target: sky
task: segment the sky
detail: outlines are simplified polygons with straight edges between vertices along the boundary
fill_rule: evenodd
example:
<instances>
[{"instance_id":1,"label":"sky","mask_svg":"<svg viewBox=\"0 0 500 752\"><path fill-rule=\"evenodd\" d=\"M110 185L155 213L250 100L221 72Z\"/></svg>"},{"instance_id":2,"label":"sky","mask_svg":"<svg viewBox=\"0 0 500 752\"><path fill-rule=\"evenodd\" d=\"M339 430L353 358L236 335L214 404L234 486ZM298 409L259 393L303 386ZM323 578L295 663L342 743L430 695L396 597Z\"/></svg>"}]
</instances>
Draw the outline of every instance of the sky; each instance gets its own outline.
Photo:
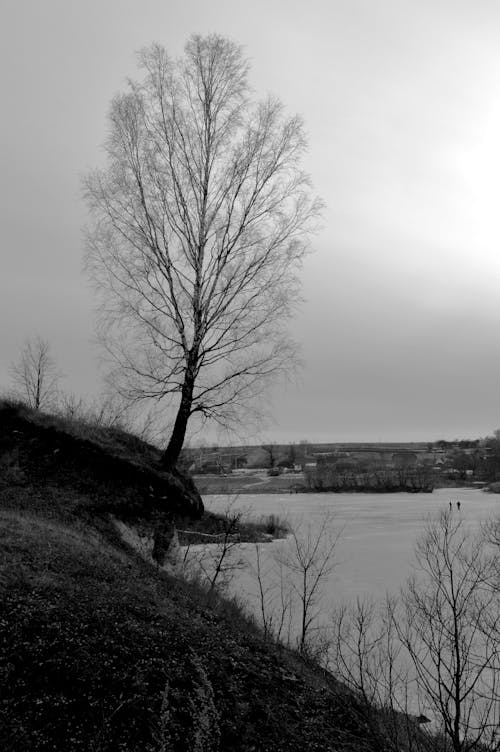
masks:
<instances>
[{"instance_id":1,"label":"sky","mask_svg":"<svg viewBox=\"0 0 500 752\"><path fill-rule=\"evenodd\" d=\"M270 419L253 441L418 441L486 436L500 424L500 3L457 0L253 0L185 0L181 3L167 0L3 0L0 30L0 62L2 73L2 117L0 123L0 391L10 389L9 366L17 358L26 338L38 334L47 340L64 376L63 389L88 398L100 393L102 374L94 335L96 298L83 270L83 228L88 219L80 188L81 175L101 164L111 97L125 89L127 77L138 77L136 51L156 41L177 57L191 33L219 33L242 45L251 64L250 81L258 99L271 92L283 101L288 112L303 115L310 144L304 164L326 205L321 228L302 267L303 302L290 325L304 364L299 377L277 385L270 397Z\"/></svg>"}]
</instances>

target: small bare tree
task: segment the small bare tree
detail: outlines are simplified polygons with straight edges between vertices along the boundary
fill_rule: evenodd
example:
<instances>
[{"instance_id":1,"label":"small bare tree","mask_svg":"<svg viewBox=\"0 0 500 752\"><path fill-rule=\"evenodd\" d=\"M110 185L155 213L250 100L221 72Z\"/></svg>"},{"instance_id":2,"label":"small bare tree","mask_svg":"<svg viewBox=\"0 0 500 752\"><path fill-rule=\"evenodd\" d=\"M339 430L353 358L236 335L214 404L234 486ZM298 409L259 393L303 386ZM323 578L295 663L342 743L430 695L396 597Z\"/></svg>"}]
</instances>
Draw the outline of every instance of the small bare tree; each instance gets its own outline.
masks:
<instances>
[{"instance_id":1,"label":"small bare tree","mask_svg":"<svg viewBox=\"0 0 500 752\"><path fill-rule=\"evenodd\" d=\"M287 117L276 98L252 104L247 76L249 67L238 46L218 35L192 37L185 46L185 57L175 62L156 44L140 55L145 78L114 99L111 109L109 135L106 144L108 168L91 173L85 182L86 196L95 221L88 235L88 268L103 297L101 336L116 367L116 385L129 398L162 400L171 403L176 415L164 457L164 465L174 467L182 448L189 419L196 415L227 425L235 421L244 406L251 405L269 379L290 369L296 361L296 346L287 334L287 322L298 297L298 272L322 203L312 196L309 178L299 165L306 146L302 121L297 117Z\"/></svg>"},{"instance_id":2,"label":"small bare tree","mask_svg":"<svg viewBox=\"0 0 500 752\"><path fill-rule=\"evenodd\" d=\"M262 449L267 453L268 457L268 467L271 469L275 468L277 462L278 452L278 448L276 444L270 444L262 445Z\"/></svg>"},{"instance_id":3,"label":"small bare tree","mask_svg":"<svg viewBox=\"0 0 500 752\"><path fill-rule=\"evenodd\" d=\"M241 512L231 512L224 514L223 531L220 537L221 539L212 550L208 558L209 562L207 567L206 559L202 559L200 563L209 581L209 592L212 593L217 585L224 588L227 587L229 580L233 577L236 570L242 568L244 564L239 553L235 561L234 553L239 552L240 537L239 530L239 525L242 514Z\"/></svg>"},{"instance_id":4,"label":"small bare tree","mask_svg":"<svg viewBox=\"0 0 500 752\"><path fill-rule=\"evenodd\" d=\"M433 748L431 738L420 725L412 703L411 691L413 687L403 646L398 638L394 616L396 601L388 597L384 603L378 604L369 599L357 599L353 605L344 604L336 609L333 615L329 668L354 694L355 702L342 688L339 692L339 699L344 699L350 709L368 729L369 748L385 752L399 752L404 749L410 752L428 752Z\"/></svg>"},{"instance_id":5,"label":"small bare tree","mask_svg":"<svg viewBox=\"0 0 500 752\"><path fill-rule=\"evenodd\" d=\"M262 557L261 547L270 545L266 544L255 544L255 564L251 569L257 585L258 607L265 639L274 639L289 645L291 641L292 604L293 598L292 586L287 577L287 571L282 561L276 558Z\"/></svg>"},{"instance_id":6,"label":"small bare tree","mask_svg":"<svg viewBox=\"0 0 500 752\"><path fill-rule=\"evenodd\" d=\"M27 340L22 348L19 360L11 364L10 370L15 394L27 402L30 407L37 410L42 409L48 409L55 406L58 394L58 387L62 374L58 369L55 361L50 352L49 343L38 335Z\"/></svg>"},{"instance_id":7,"label":"small bare tree","mask_svg":"<svg viewBox=\"0 0 500 752\"><path fill-rule=\"evenodd\" d=\"M495 518L487 521L482 527L482 538L486 547L492 551L491 562L492 569L490 586L496 591L500 592L500 518ZM500 639L500 622L498 626L499 632Z\"/></svg>"},{"instance_id":8,"label":"small bare tree","mask_svg":"<svg viewBox=\"0 0 500 752\"><path fill-rule=\"evenodd\" d=\"M235 499L231 499L221 517L222 530L220 534L196 534L207 542L193 546L189 544L185 549L183 559L184 574L188 577L201 577L203 583L207 585L209 594L212 595L216 589L223 590L227 588L238 570L243 569L246 565L241 553L240 525L245 513L241 510L234 509Z\"/></svg>"},{"instance_id":9,"label":"small bare tree","mask_svg":"<svg viewBox=\"0 0 500 752\"><path fill-rule=\"evenodd\" d=\"M324 585L336 566L335 551L342 531L335 530L333 514L326 512L319 527L304 522L296 526L291 532L277 558L289 573L294 598L298 605L299 622L297 644L300 652L307 653L319 647L317 636L314 641L311 637L312 629L318 619L321 609L318 605L322 595ZM295 611L295 603L291 607Z\"/></svg>"}]
</instances>

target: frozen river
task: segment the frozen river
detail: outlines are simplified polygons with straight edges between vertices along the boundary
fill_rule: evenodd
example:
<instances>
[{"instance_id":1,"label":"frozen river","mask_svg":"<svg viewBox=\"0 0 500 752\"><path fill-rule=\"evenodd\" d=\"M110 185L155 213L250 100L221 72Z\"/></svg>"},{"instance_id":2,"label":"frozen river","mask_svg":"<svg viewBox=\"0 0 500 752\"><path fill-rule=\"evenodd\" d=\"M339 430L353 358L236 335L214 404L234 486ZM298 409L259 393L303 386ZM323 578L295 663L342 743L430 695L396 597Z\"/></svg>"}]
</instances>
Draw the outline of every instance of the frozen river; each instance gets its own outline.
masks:
<instances>
[{"instance_id":1,"label":"frozen river","mask_svg":"<svg viewBox=\"0 0 500 752\"><path fill-rule=\"evenodd\" d=\"M326 513L332 513L334 530L342 531L336 551L337 565L331 576L324 594L324 609L329 610L332 603L365 595L381 598L387 591L396 592L411 573L414 544L429 517L448 507L451 500L455 514L460 514L467 524L476 529L486 519L500 515L500 496L479 490L460 489L438 489L432 493L409 494L405 493L383 494L295 494L241 495L234 503L234 507L244 509L250 517L258 518L273 513L289 520L292 525L303 524L314 527L322 524ZM248 573L237 574L237 580L231 589L252 599L255 592L255 584ZM205 496L204 501L208 510L221 511L228 506L229 496ZM264 557L270 557L284 542L279 541L260 546ZM246 546L247 554L252 558L254 546Z\"/></svg>"}]
</instances>

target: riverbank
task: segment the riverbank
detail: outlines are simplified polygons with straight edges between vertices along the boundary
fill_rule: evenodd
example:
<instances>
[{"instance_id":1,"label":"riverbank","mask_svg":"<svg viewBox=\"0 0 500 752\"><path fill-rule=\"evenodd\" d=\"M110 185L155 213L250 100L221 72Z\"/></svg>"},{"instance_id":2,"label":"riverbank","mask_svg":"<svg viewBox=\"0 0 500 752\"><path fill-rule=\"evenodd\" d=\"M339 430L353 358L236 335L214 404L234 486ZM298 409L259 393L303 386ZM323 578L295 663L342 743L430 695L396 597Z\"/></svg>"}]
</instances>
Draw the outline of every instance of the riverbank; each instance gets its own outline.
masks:
<instances>
[{"instance_id":1,"label":"riverbank","mask_svg":"<svg viewBox=\"0 0 500 752\"><path fill-rule=\"evenodd\" d=\"M363 483L341 484L335 486L313 487L303 472L281 474L277 476L268 476L267 471L263 470L241 474L232 474L228 475L214 474L193 475L193 480L201 496L210 494L229 495L303 493L399 493L403 492L412 493L427 493L440 489L447 489L451 491L462 488L473 490L483 490L487 492L500 493L500 483L451 481L447 479L435 478L429 483L399 485L395 483L390 485L382 482L377 485L363 485Z\"/></svg>"},{"instance_id":2,"label":"riverbank","mask_svg":"<svg viewBox=\"0 0 500 752\"><path fill-rule=\"evenodd\" d=\"M391 479L386 477L374 479L354 478L334 484L320 483L301 472L281 474L276 476L269 476L266 470L249 474L219 475L194 475L193 480L201 496L209 494L230 495L238 496L248 494L343 493L398 493L402 492L415 493L428 493L433 491L433 484L408 479L403 483L397 479Z\"/></svg>"}]
</instances>

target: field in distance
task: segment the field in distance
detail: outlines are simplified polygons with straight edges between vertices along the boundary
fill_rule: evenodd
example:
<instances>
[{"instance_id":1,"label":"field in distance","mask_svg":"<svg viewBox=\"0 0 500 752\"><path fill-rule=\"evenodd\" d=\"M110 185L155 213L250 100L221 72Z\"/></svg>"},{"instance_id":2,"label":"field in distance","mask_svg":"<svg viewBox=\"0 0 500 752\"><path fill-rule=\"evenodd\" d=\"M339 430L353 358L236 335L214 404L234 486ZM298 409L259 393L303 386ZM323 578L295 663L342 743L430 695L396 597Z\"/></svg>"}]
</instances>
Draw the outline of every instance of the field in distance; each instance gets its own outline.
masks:
<instances>
[{"instance_id":1,"label":"field in distance","mask_svg":"<svg viewBox=\"0 0 500 752\"><path fill-rule=\"evenodd\" d=\"M294 492L306 489L304 476L302 472L288 473L274 477L268 475L266 470L253 473L248 472L244 474L234 473L227 475L198 475L194 474L193 479L200 493L206 494L284 493Z\"/></svg>"}]
</instances>

